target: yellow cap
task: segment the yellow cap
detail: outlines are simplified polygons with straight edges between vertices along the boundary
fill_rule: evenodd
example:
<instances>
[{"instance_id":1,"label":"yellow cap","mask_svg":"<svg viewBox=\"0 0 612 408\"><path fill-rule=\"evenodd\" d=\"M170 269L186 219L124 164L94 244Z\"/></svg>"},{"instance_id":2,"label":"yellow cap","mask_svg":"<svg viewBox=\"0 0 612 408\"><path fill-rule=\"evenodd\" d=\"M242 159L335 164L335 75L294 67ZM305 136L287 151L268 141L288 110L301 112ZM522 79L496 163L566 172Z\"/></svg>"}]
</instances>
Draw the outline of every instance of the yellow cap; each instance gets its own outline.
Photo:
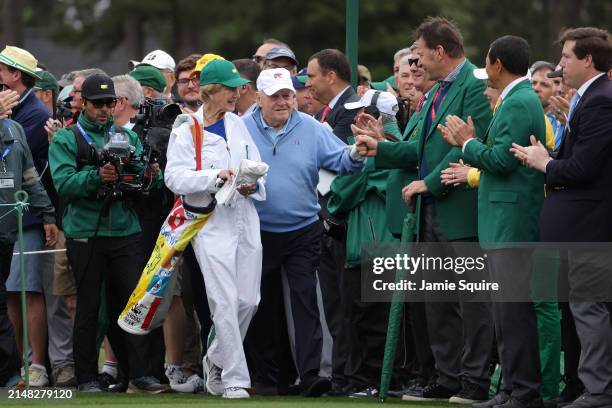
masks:
<instances>
[{"instance_id":1,"label":"yellow cap","mask_svg":"<svg viewBox=\"0 0 612 408\"><path fill-rule=\"evenodd\" d=\"M210 62L214 60L224 60L226 59L218 55L210 53L207 53L202 56L196 63L195 69L191 72L190 76L199 75L199 71L200 73L204 67Z\"/></svg>"}]
</instances>

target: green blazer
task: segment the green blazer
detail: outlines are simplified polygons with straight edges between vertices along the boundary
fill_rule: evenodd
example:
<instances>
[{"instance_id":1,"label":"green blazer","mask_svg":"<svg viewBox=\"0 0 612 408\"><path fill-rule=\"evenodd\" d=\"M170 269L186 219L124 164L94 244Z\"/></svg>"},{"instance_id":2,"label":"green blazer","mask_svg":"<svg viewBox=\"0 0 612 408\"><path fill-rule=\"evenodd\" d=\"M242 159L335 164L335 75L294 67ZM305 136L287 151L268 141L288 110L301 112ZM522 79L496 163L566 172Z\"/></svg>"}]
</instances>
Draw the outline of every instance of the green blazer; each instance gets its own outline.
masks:
<instances>
[{"instance_id":1,"label":"green blazer","mask_svg":"<svg viewBox=\"0 0 612 408\"><path fill-rule=\"evenodd\" d=\"M482 244L494 244L514 242L535 242L539 240L539 218L544 197L544 175L522 165L509 150L513 142L523 146L530 145L530 135L534 135L545 146L546 131L543 108L529 81L525 80L517 84L502 101L482 139L470 141L465 147L463 157L465 162L480 169L481 175L478 190L478 221L479 239Z\"/></svg>"},{"instance_id":2,"label":"green blazer","mask_svg":"<svg viewBox=\"0 0 612 408\"><path fill-rule=\"evenodd\" d=\"M405 169L415 169L424 151L430 173L423 179L429 191L433 196L439 225L446 239L453 240L477 236L477 192L464 185L457 187L443 185L440 178L442 170L447 169L449 162L457 162L461 157L461 149L451 146L445 142L437 128L437 124L444 124L446 116L453 114L467 120L468 115L472 117L478 134L483 134L491 119L491 112L488 100L483 94L486 86L483 81L476 79L473 75L474 66L467 59L457 78L450 86L429 131L425 134L425 126L421 126L421 131L418 141L405 141L397 143L380 143L375 161L377 167L395 167ZM429 114L433 96L439 88L438 84L432 88L427 102L422 109L425 115Z\"/></svg>"},{"instance_id":3,"label":"green blazer","mask_svg":"<svg viewBox=\"0 0 612 408\"><path fill-rule=\"evenodd\" d=\"M411 207L407 205L403 199L401 192L404 186L413 181L418 179L417 165L412 168L399 168L391 167L387 180L386 205L385 205L387 221L389 229L394 236L401 236L404 218L407 213L412 211ZM416 142L420 134L420 130L422 125L423 109L419 112L412 115L400 139L400 141L409 141ZM376 162L377 168L384 168L384 162ZM399 145L399 142L394 143Z\"/></svg>"}]
</instances>

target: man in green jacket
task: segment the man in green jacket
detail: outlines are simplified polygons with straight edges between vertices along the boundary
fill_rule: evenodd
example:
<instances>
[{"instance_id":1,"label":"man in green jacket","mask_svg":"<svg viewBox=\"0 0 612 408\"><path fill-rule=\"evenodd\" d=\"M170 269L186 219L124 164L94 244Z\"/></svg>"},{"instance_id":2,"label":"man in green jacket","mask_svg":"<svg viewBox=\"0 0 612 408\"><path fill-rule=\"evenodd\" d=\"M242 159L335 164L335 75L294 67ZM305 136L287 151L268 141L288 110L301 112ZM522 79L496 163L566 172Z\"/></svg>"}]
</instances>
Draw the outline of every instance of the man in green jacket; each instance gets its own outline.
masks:
<instances>
[{"instance_id":1,"label":"man in green jacket","mask_svg":"<svg viewBox=\"0 0 612 408\"><path fill-rule=\"evenodd\" d=\"M112 112L117 99L111 78L100 73L87 78L82 85L83 110L76 125L58 131L53 137L49 152L49 161L54 184L65 205L62 221L70 265L75 277L78 299L74 330L74 357L79 390L90 392L101 392L97 369L96 330L103 280L106 285L106 299L110 324L107 334L124 375L129 376L131 390L155 393L166 391L170 389L150 375L153 371L146 336L137 336L125 333L118 327L116 320L136 285L141 274L140 267L143 255L139 247L140 229L138 218L126 192L117 192L118 170L115 163L98 164L91 149L103 149L112 137L114 143L129 147L137 157L143 150L136 133L113 125ZM125 172L141 177L145 170L138 160L123 164ZM157 185L161 182L158 166L154 165L146 171L155 174Z\"/></svg>"},{"instance_id":2,"label":"man in green jacket","mask_svg":"<svg viewBox=\"0 0 612 408\"><path fill-rule=\"evenodd\" d=\"M417 212L419 219L420 241L443 243L451 241L464 241L475 242L477 237L476 210L477 201L476 192L466 188L456 188L443 185L440 178L441 171L447 167L449 162L457 162L461 155L460 149L449 146L441 136L437 127L448 115L471 116L477 129L484 132L490 120L491 112L483 92L484 84L472 76L474 66L465 57L462 37L456 26L444 18L427 18L416 30L416 51L420 63L431 80L440 81L430 92L430 96L423 107L425 117L418 142L380 143L365 133L357 134L357 143L361 154L375 157L376 165L393 160L407 168L418 166L419 180L414 181L403 189L404 200L409 204L418 194ZM493 334L489 303L479 302L428 302L426 306L427 328L438 372L437 380L423 389L404 395L404 400L427 400L448 398L450 402L467 404L486 399L489 383L488 366ZM458 256L450 249L448 256Z\"/></svg>"},{"instance_id":3,"label":"man in green jacket","mask_svg":"<svg viewBox=\"0 0 612 408\"><path fill-rule=\"evenodd\" d=\"M443 136L451 145L462 147L464 161L480 169L482 174L478 190L479 237L483 248L489 248L487 260L491 281L500 284L499 301L493 304L493 315L504 381L502 391L490 401L474 405L479 408L538 408L542 406L540 395L540 367L536 315L533 303L529 301L532 265L532 250L516 248L516 243L539 242L539 218L544 197L543 193L544 175L522 166L510 151L513 142L522 145L528 145L532 134L544 145L546 132L542 106L526 75L529 65L529 45L523 38L505 35L491 44L486 60L486 69L490 86L501 90L500 101L490 125L484 133L474 129L472 120L468 117L467 123L455 116L448 116L446 126L440 125Z\"/></svg>"}]
</instances>

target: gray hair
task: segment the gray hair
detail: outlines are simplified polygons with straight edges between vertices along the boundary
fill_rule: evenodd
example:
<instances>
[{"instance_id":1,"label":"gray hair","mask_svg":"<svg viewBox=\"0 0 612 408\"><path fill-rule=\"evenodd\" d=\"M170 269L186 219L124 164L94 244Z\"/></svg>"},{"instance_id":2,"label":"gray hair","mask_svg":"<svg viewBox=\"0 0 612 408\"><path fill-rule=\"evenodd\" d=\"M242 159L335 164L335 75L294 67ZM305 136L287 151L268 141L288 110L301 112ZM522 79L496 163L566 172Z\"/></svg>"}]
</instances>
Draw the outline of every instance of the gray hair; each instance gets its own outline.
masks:
<instances>
[{"instance_id":1,"label":"gray hair","mask_svg":"<svg viewBox=\"0 0 612 408\"><path fill-rule=\"evenodd\" d=\"M399 62L399 66L409 65L409 60L412 53L411 51L411 53L402 57Z\"/></svg>"},{"instance_id":2,"label":"gray hair","mask_svg":"<svg viewBox=\"0 0 612 408\"><path fill-rule=\"evenodd\" d=\"M394 62L397 62L399 59L404 57L412 52L412 49L410 48L405 48L398 50L394 55Z\"/></svg>"},{"instance_id":3,"label":"gray hair","mask_svg":"<svg viewBox=\"0 0 612 408\"><path fill-rule=\"evenodd\" d=\"M92 75L99 74L108 76L104 70L97 68L87 68L89 69L78 70L80 71L75 71L75 75L74 78L78 77L82 77L87 78Z\"/></svg>"},{"instance_id":4,"label":"gray hair","mask_svg":"<svg viewBox=\"0 0 612 408\"><path fill-rule=\"evenodd\" d=\"M144 99L142 88L140 84L137 80L132 77L128 75L119 75L112 78L115 88L115 92L118 97L126 97L128 101L130 106L136 109L141 105Z\"/></svg>"}]
</instances>

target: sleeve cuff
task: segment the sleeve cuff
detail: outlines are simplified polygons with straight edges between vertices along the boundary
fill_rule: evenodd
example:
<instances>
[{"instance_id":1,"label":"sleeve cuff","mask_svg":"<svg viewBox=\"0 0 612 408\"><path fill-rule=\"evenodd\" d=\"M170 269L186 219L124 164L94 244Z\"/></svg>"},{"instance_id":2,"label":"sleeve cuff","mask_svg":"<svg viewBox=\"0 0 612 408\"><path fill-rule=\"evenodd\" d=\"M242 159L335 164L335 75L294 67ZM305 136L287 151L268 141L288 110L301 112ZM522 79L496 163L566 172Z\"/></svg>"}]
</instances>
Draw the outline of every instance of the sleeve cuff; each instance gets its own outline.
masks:
<instances>
[{"instance_id":1,"label":"sleeve cuff","mask_svg":"<svg viewBox=\"0 0 612 408\"><path fill-rule=\"evenodd\" d=\"M351 160L355 162L361 162L365 161L366 157L364 157L360 156L355 145L354 144L349 146L349 152Z\"/></svg>"},{"instance_id":2,"label":"sleeve cuff","mask_svg":"<svg viewBox=\"0 0 612 408\"><path fill-rule=\"evenodd\" d=\"M465 153L465 149L469 142L473 141L474 139L475 141L475 138L471 138L467 140L463 143L462 148L462 154Z\"/></svg>"}]
</instances>

